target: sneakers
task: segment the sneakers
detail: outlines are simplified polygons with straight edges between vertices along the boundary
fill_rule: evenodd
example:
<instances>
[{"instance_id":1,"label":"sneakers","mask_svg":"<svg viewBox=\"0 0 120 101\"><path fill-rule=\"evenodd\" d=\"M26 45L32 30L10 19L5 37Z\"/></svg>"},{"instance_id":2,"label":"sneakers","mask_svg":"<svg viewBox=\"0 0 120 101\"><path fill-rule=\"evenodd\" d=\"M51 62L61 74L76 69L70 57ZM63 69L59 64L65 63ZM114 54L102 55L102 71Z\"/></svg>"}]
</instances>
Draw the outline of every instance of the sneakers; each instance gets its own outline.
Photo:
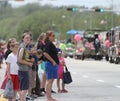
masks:
<instances>
[{"instance_id":1,"label":"sneakers","mask_svg":"<svg viewBox=\"0 0 120 101\"><path fill-rule=\"evenodd\" d=\"M35 99L38 97L36 94L32 94L31 96L34 100Z\"/></svg>"},{"instance_id":2,"label":"sneakers","mask_svg":"<svg viewBox=\"0 0 120 101\"><path fill-rule=\"evenodd\" d=\"M16 101L20 101L20 98L16 98Z\"/></svg>"},{"instance_id":3,"label":"sneakers","mask_svg":"<svg viewBox=\"0 0 120 101\"><path fill-rule=\"evenodd\" d=\"M16 101L20 101L20 98L18 92L16 96Z\"/></svg>"},{"instance_id":4,"label":"sneakers","mask_svg":"<svg viewBox=\"0 0 120 101\"><path fill-rule=\"evenodd\" d=\"M45 88L41 88L40 91L41 91L45 93L46 93Z\"/></svg>"},{"instance_id":5,"label":"sneakers","mask_svg":"<svg viewBox=\"0 0 120 101\"><path fill-rule=\"evenodd\" d=\"M26 97L26 101L34 101L33 97L27 95Z\"/></svg>"},{"instance_id":6,"label":"sneakers","mask_svg":"<svg viewBox=\"0 0 120 101\"><path fill-rule=\"evenodd\" d=\"M55 91L51 90L51 93L57 93Z\"/></svg>"},{"instance_id":7,"label":"sneakers","mask_svg":"<svg viewBox=\"0 0 120 101\"><path fill-rule=\"evenodd\" d=\"M41 92L45 94L46 94L46 92L44 88L41 88L40 90L40 94ZM51 93L57 93L55 91L51 90Z\"/></svg>"},{"instance_id":8,"label":"sneakers","mask_svg":"<svg viewBox=\"0 0 120 101\"><path fill-rule=\"evenodd\" d=\"M41 91L40 94L41 96L45 96L45 92Z\"/></svg>"},{"instance_id":9,"label":"sneakers","mask_svg":"<svg viewBox=\"0 0 120 101\"><path fill-rule=\"evenodd\" d=\"M40 91L41 92L37 93L38 98L39 97L41 97L45 96L45 93Z\"/></svg>"}]
</instances>

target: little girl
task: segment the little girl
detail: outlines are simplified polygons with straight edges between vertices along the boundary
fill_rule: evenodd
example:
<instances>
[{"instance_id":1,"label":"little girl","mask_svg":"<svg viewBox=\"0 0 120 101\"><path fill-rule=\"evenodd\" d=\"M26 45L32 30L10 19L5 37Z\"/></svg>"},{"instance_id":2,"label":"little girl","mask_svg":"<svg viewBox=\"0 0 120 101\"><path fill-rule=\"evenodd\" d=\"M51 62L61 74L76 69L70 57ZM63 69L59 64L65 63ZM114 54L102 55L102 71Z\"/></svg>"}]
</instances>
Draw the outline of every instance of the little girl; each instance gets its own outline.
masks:
<instances>
[{"instance_id":1,"label":"little girl","mask_svg":"<svg viewBox=\"0 0 120 101\"><path fill-rule=\"evenodd\" d=\"M13 99L9 99L9 101L16 101L17 92L19 91L19 84L18 71L17 58L17 56L18 44L19 46L18 42L13 43L11 44L12 50L12 51L8 56L6 60L7 67L8 71L7 70L8 78L9 79L11 79L13 83L14 94L14 98Z\"/></svg>"},{"instance_id":2,"label":"little girl","mask_svg":"<svg viewBox=\"0 0 120 101\"><path fill-rule=\"evenodd\" d=\"M65 62L64 57L62 55L62 51L60 51L58 52L59 62L58 72L58 76L57 83L58 93L66 93L69 92L65 89L65 85L63 79L63 75ZM61 78L62 82L61 84L62 84L61 87L62 85L62 89L60 89L60 80Z\"/></svg>"}]
</instances>

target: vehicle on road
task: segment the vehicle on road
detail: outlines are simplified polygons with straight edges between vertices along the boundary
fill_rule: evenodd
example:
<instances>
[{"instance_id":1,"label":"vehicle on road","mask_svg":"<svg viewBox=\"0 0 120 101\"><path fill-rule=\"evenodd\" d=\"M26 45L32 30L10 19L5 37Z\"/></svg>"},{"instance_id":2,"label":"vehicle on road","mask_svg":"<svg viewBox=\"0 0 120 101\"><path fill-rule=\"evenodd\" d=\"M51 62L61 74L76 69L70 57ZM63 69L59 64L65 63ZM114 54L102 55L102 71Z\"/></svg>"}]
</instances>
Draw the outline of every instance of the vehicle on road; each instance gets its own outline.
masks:
<instances>
[{"instance_id":1,"label":"vehicle on road","mask_svg":"<svg viewBox=\"0 0 120 101\"><path fill-rule=\"evenodd\" d=\"M68 43L67 42L66 47L64 51L64 55L65 59L67 57L73 58L75 54L75 45L72 43Z\"/></svg>"},{"instance_id":2,"label":"vehicle on road","mask_svg":"<svg viewBox=\"0 0 120 101\"><path fill-rule=\"evenodd\" d=\"M120 26L118 26L116 27L111 29L109 36L109 38L111 45L109 49L109 62L112 63L119 64L120 62Z\"/></svg>"}]
</instances>

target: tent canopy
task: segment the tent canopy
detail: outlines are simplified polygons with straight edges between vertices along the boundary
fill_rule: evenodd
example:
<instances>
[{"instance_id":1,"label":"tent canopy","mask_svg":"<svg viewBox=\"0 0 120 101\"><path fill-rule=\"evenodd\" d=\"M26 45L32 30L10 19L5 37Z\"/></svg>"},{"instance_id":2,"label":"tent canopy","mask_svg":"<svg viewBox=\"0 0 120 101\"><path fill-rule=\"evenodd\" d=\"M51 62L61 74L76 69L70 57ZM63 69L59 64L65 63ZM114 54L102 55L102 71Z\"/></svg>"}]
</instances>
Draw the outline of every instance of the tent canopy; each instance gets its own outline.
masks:
<instances>
[{"instance_id":1,"label":"tent canopy","mask_svg":"<svg viewBox=\"0 0 120 101\"><path fill-rule=\"evenodd\" d=\"M65 33L68 34L76 34L77 32L77 30L73 29L70 30Z\"/></svg>"},{"instance_id":2,"label":"tent canopy","mask_svg":"<svg viewBox=\"0 0 120 101\"><path fill-rule=\"evenodd\" d=\"M68 31L67 30L66 34L74 34L72 35L77 34L83 35L85 31L83 29L83 31L72 29Z\"/></svg>"}]
</instances>

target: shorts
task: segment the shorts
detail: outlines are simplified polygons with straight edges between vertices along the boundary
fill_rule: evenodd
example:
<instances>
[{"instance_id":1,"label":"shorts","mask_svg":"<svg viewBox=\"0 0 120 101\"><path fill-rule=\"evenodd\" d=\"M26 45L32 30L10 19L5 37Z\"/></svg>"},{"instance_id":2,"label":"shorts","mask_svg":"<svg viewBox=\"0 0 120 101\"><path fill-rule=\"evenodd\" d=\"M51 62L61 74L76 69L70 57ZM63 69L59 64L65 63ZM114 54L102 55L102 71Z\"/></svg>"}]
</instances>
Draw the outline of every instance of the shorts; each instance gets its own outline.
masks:
<instances>
[{"instance_id":1,"label":"shorts","mask_svg":"<svg viewBox=\"0 0 120 101\"><path fill-rule=\"evenodd\" d=\"M34 88L36 84L36 71L33 71L31 67L28 71L29 79L29 87Z\"/></svg>"},{"instance_id":2,"label":"shorts","mask_svg":"<svg viewBox=\"0 0 120 101\"><path fill-rule=\"evenodd\" d=\"M54 65L50 62L45 62L45 70L47 79L57 79L58 77L58 64L55 65L57 66L52 66Z\"/></svg>"},{"instance_id":3,"label":"shorts","mask_svg":"<svg viewBox=\"0 0 120 101\"><path fill-rule=\"evenodd\" d=\"M28 90L29 86L29 80L28 71L18 71L19 80L20 84L20 90Z\"/></svg>"},{"instance_id":4,"label":"shorts","mask_svg":"<svg viewBox=\"0 0 120 101\"><path fill-rule=\"evenodd\" d=\"M13 84L13 89L18 91L19 89L19 80L18 75L15 75L11 74L11 76Z\"/></svg>"}]
</instances>

